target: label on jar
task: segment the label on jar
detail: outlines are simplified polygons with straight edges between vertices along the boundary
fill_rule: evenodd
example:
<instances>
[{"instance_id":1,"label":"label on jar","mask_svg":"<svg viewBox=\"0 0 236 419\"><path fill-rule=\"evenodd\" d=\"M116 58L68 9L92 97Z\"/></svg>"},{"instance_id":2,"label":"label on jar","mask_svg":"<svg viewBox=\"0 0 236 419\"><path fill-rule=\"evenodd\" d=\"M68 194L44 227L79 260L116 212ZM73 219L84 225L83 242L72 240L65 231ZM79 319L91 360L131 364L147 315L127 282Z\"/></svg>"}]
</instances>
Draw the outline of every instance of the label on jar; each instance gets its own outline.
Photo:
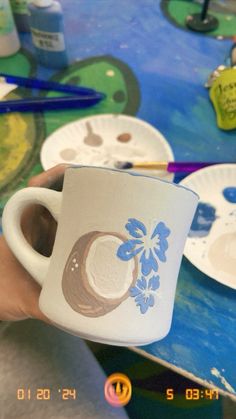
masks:
<instances>
[{"instance_id":1,"label":"label on jar","mask_svg":"<svg viewBox=\"0 0 236 419\"><path fill-rule=\"evenodd\" d=\"M57 32L49 32L41 31L37 29L31 27L32 39L34 44L37 48L42 49L48 51L63 51L65 50L65 46L64 37L63 33Z\"/></svg>"},{"instance_id":2,"label":"label on jar","mask_svg":"<svg viewBox=\"0 0 236 419\"><path fill-rule=\"evenodd\" d=\"M218 127L225 130L230 130L236 128L236 68L228 68L220 73L220 76L214 81L210 90L210 97L214 106L216 114Z\"/></svg>"},{"instance_id":3,"label":"label on jar","mask_svg":"<svg viewBox=\"0 0 236 419\"><path fill-rule=\"evenodd\" d=\"M14 27L14 22L10 7L8 1L9 0L0 0L0 35L4 35L13 31Z\"/></svg>"},{"instance_id":4,"label":"label on jar","mask_svg":"<svg viewBox=\"0 0 236 419\"><path fill-rule=\"evenodd\" d=\"M29 14L28 8L28 4L30 0L10 0L11 5L13 13L20 14Z\"/></svg>"}]
</instances>

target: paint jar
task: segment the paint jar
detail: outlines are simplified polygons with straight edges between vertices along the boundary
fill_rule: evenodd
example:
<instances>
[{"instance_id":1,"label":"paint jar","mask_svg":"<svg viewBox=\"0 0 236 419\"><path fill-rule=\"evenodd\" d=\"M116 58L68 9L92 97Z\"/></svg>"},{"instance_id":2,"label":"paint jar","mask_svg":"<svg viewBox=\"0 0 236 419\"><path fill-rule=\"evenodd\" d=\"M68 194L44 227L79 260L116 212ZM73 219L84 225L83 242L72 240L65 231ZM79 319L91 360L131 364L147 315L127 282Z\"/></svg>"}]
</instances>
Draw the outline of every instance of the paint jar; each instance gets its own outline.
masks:
<instances>
[{"instance_id":1,"label":"paint jar","mask_svg":"<svg viewBox=\"0 0 236 419\"><path fill-rule=\"evenodd\" d=\"M235 42L231 48L230 54L231 66L235 66L236 64L236 44Z\"/></svg>"},{"instance_id":2,"label":"paint jar","mask_svg":"<svg viewBox=\"0 0 236 419\"><path fill-rule=\"evenodd\" d=\"M15 23L19 32L29 32L30 30L29 23L29 19L28 2L31 0L10 0L10 2L15 21Z\"/></svg>"},{"instance_id":3,"label":"paint jar","mask_svg":"<svg viewBox=\"0 0 236 419\"><path fill-rule=\"evenodd\" d=\"M13 17L10 5L8 0L0 0L0 57L10 56L16 53L20 49L20 44Z\"/></svg>"},{"instance_id":4,"label":"paint jar","mask_svg":"<svg viewBox=\"0 0 236 419\"><path fill-rule=\"evenodd\" d=\"M210 89L209 95L214 107L216 114L217 123L218 127L224 130L231 130L236 128L236 77L236 66L231 68L227 68L220 72L219 76L214 80Z\"/></svg>"},{"instance_id":5,"label":"paint jar","mask_svg":"<svg viewBox=\"0 0 236 419\"><path fill-rule=\"evenodd\" d=\"M28 4L30 28L32 36L32 40L35 47L36 55L38 62L46 67L55 68L64 68L68 63L65 44L64 34L63 15L61 5L56 0L33 0L33 2Z\"/></svg>"}]
</instances>

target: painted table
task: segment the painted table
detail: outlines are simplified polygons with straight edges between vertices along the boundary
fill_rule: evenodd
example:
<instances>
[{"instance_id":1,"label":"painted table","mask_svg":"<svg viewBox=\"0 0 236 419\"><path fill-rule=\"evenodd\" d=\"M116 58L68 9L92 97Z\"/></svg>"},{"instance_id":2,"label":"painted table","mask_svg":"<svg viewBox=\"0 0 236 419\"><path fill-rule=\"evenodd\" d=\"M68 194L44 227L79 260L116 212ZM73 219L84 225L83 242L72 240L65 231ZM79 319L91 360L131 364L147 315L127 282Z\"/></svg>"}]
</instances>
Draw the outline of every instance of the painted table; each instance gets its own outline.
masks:
<instances>
[{"instance_id":1,"label":"painted table","mask_svg":"<svg viewBox=\"0 0 236 419\"><path fill-rule=\"evenodd\" d=\"M221 64L227 64L235 26L230 24L236 19L236 12L232 1L212 1L212 10L220 20L219 28L208 36L185 30L184 19L186 13L198 11L200 7L199 1L184 1L124 0L95 0L85 1L61 0L65 15L66 36L70 63L68 68L62 71L49 70L37 65L34 58L29 34L21 35L23 49L13 57L0 60L0 71L15 74L28 75L91 86L107 93L107 100L91 109L69 112L36 114L1 116L0 125L0 177L1 209L14 191L25 186L28 178L42 170L39 160L39 150L45 137L67 122L95 113L119 112L137 116L149 122L161 131L171 146L177 160L206 160L236 162L236 131L223 131L217 128L215 114L204 84L210 72ZM208 278L183 258L178 282L172 329L164 340L141 348L133 349L146 356L171 368L205 386L216 387L236 399L236 366L234 356L236 349L236 315L235 310L236 292ZM19 88L7 95L20 97L36 94Z\"/></svg>"}]
</instances>

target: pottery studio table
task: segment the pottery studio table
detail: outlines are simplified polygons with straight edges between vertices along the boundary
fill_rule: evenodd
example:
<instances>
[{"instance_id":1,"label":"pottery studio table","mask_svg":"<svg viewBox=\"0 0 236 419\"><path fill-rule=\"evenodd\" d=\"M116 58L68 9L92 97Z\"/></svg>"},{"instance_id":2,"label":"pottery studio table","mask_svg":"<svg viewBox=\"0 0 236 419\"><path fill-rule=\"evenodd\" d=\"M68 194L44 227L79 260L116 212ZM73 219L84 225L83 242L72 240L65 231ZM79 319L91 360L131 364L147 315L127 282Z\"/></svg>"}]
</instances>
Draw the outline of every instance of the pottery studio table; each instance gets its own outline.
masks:
<instances>
[{"instance_id":1,"label":"pottery studio table","mask_svg":"<svg viewBox=\"0 0 236 419\"><path fill-rule=\"evenodd\" d=\"M107 93L107 99L93 108L68 112L46 112L42 114L11 114L0 125L1 140L0 171L1 209L14 191L24 186L31 175L41 171L39 152L44 139L51 133L66 123L91 114L120 112L136 116L150 123L160 131L169 142L176 160L236 162L236 130L226 132L217 128L215 114L209 99L209 94L204 84L210 72L221 64L227 64L235 26L236 12L232 3L215 1L212 10L220 20L219 28L210 34L198 34L185 29L184 18L188 12L199 10L199 2L147 0L96 0L84 1L62 0L65 20L65 29L70 65L64 70L51 70L38 66L34 57L30 34L21 35L22 49L14 56L0 60L0 72L29 76L91 86ZM222 394L226 394L236 399L236 365L235 361L236 343L236 315L235 310L236 292L203 274L184 257L180 269L171 331L164 340L139 348L131 348L148 357L207 387L218 388ZM10 96L20 97L34 95L33 91L17 88ZM7 152L10 143L12 155Z\"/></svg>"}]
</instances>

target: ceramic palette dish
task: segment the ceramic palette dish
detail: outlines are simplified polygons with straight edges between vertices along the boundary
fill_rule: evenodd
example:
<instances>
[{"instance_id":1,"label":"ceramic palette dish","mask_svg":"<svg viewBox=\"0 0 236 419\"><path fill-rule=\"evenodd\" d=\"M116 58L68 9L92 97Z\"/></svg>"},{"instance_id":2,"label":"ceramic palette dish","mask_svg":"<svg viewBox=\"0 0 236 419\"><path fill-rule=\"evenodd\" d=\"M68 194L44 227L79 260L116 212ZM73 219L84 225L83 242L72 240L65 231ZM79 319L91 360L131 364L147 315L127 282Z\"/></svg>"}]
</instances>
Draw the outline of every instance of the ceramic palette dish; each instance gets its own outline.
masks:
<instances>
[{"instance_id":1,"label":"ceramic palette dish","mask_svg":"<svg viewBox=\"0 0 236 419\"><path fill-rule=\"evenodd\" d=\"M223 164L205 168L193 173L180 182L182 185L187 187L198 193L200 199L185 247L184 254L198 269L207 275L221 283L236 290L236 164Z\"/></svg>"},{"instance_id":2,"label":"ceramic palette dish","mask_svg":"<svg viewBox=\"0 0 236 419\"><path fill-rule=\"evenodd\" d=\"M66 163L115 168L116 161L137 160L152 160L173 161L174 157L170 146L162 134L150 124L138 118L120 114L103 114L84 118L65 125L54 132L45 141L41 150L41 162L44 169L46 170L60 163ZM173 180L173 174L166 171L157 170L149 171L141 170L143 174L153 175L170 181Z\"/></svg>"}]
</instances>

